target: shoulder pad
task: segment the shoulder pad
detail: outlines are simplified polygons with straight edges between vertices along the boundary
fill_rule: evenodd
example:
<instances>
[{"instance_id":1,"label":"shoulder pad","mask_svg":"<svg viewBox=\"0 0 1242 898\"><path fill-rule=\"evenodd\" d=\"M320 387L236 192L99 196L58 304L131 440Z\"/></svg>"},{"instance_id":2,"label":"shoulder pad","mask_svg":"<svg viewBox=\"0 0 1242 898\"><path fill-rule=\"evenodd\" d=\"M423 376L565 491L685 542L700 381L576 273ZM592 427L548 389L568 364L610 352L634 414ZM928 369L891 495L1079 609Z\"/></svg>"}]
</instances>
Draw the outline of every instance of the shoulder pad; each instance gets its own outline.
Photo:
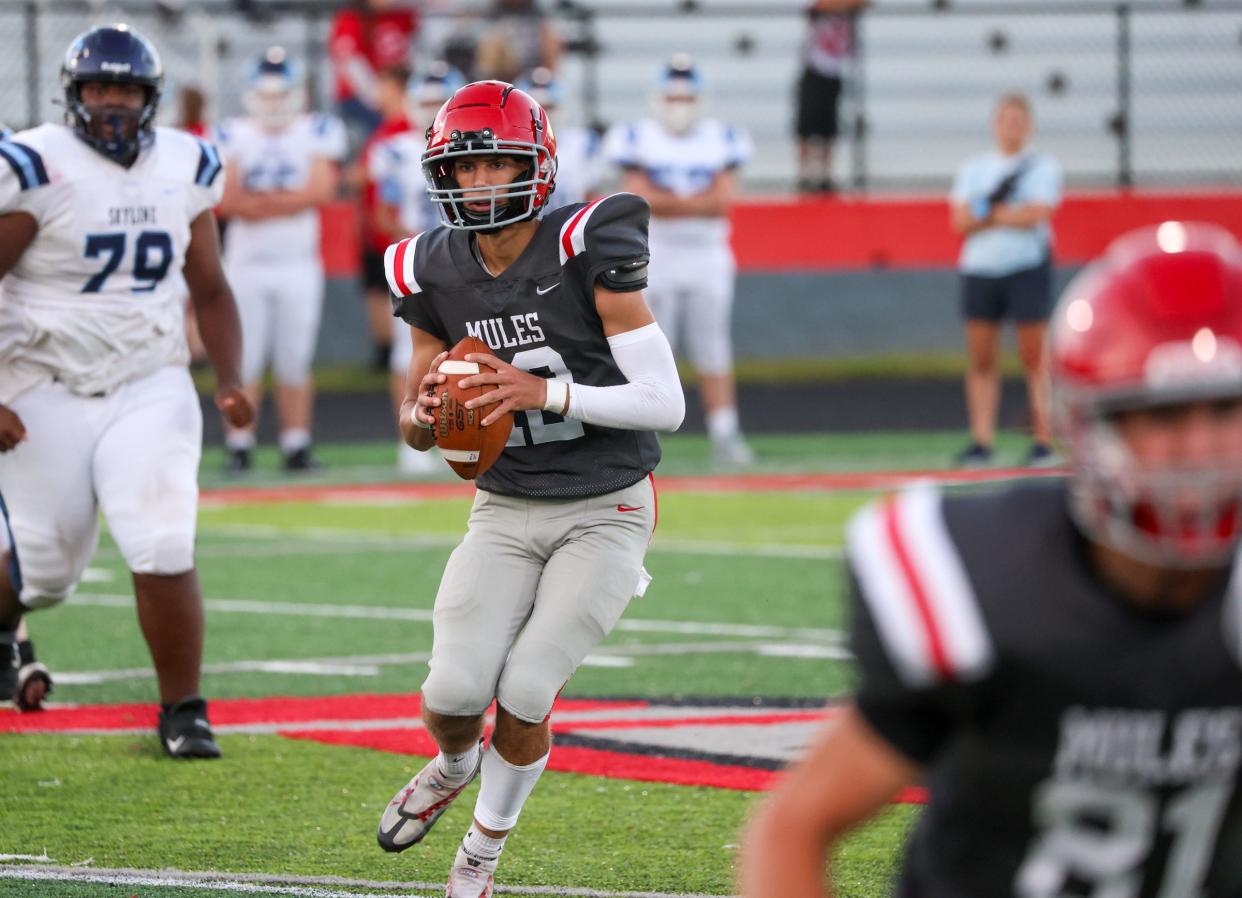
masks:
<instances>
[{"instance_id":1,"label":"shoulder pad","mask_svg":"<svg viewBox=\"0 0 1242 898\"><path fill-rule=\"evenodd\" d=\"M980 679L993 667L993 646L969 578L943 517L941 493L924 485L864 509L850 523L847 534L847 555L857 578L866 611L870 613L885 651L902 680L912 687L927 687L939 683Z\"/></svg>"},{"instance_id":2,"label":"shoulder pad","mask_svg":"<svg viewBox=\"0 0 1242 898\"><path fill-rule=\"evenodd\" d=\"M569 216L561 228L559 243L560 262L563 266L571 259L584 254L590 257L592 265L644 259L648 258L647 239L650 207L645 199L630 193L616 193L587 204Z\"/></svg>"},{"instance_id":3,"label":"shoulder pad","mask_svg":"<svg viewBox=\"0 0 1242 898\"><path fill-rule=\"evenodd\" d=\"M17 181L20 191L31 190L50 183L46 168L40 153L27 144L11 140L0 141L0 157Z\"/></svg>"},{"instance_id":4,"label":"shoulder pad","mask_svg":"<svg viewBox=\"0 0 1242 898\"><path fill-rule=\"evenodd\" d=\"M419 234L390 245L385 252L384 261L385 274L392 294L399 298L423 292L415 276L415 263L417 243L422 234Z\"/></svg>"}]
</instances>

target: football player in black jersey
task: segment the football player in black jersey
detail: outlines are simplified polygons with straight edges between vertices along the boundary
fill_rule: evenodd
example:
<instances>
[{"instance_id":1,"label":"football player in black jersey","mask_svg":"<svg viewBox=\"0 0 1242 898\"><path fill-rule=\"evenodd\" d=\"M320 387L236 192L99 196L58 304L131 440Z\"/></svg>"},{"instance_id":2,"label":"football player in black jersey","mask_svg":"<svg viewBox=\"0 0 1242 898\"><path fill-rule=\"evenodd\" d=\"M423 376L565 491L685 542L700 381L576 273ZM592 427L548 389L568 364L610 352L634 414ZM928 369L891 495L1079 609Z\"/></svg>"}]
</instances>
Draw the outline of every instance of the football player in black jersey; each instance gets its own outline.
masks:
<instances>
[{"instance_id":1,"label":"football player in black jersey","mask_svg":"<svg viewBox=\"0 0 1242 898\"><path fill-rule=\"evenodd\" d=\"M430 672L422 687L422 716L441 753L396 794L381 818L377 840L389 852L415 845L477 773L483 778L473 820L451 869L448 894L458 898L489 896L503 842L548 760L552 701L583 659L611 630L631 598L647 588L643 559L657 517L652 471L661 455L654 431L677 429L684 414L684 399L670 347L645 302L648 205L633 194L618 194L541 213L555 184L555 138L545 112L530 96L506 83L487 80L462 87L441 109L430 129L423 159L430 194L445 224L389 247L385 262L397 314L412 327L413 359L399 424L408 443L421 451L433 446L434 400L427 388L445 380L447 349L469 334L483 340L493 352L450 363L475 367L461 386L486 385L494 389L473 402L488 424L509 411L516 415L512 437L497 463L481 475L467 533L446 566L436 598ZM496 701L495 731L485 752L481 747L483 714Z\"/></svg>"},{"instance_id":2,"label":"football player in black jersey","mask_svg":"<svg viewBox=\"0 0 1242 898\"><path fill-rule=\"evenodd\" d=\"M1168 222L1122 237L1068 288L1054 314L1049 340L1055 414L1070 460L1070 478L951 498L922 487L862 511L848 529L848 555L854 594L854 648L861 674L857 690L754 820L745 839L742 879L746 898L808 898L825 895L825 861L839 836L887 802L902 785L923 781L929 801L911 835L896 893L921 898L1104 896L1108 898L1235 897L1242 894L1242 800L1236 783L1242 756L1242 580L1236 573L1242 505L1242 249L1217 226Z\"/></svg>"}]
</instances>

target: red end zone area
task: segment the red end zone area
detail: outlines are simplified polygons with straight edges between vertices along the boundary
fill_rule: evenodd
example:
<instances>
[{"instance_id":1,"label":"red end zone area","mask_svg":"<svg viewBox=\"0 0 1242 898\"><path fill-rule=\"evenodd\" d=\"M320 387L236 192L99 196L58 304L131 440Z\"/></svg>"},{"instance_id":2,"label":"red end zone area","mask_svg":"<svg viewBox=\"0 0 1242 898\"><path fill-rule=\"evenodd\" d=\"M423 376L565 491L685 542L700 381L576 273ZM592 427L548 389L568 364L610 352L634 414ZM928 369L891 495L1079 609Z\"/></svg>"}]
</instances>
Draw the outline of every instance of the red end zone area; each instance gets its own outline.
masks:
<instances>
[{"instance_id":1,"label":"red end zone area","mask_svg":"<svg viewBox=\"0 0 1242 898\"><path fill-rule=\"evenodd\" d=\"M648 782L742 790L762 790L771 786L788 759L774 752L753 753L756 745L806 743L833 709L773 702L756 705L750 700L699 702L616 699L563 699L558 700L551 720L556 745L547 765L550 770ZM435 756L436 746L419 722L420 702L417 694L366 694L347 696L214 700L210 709L217 733L270 733L287 738L425 757ZM39 713L0 712L0 733L83 735L147 734L156 727L156 706L129 704L50 708ZM924 801L924 789L907 789L896 798L903 803Z\"/></svg>"}]
</instances>

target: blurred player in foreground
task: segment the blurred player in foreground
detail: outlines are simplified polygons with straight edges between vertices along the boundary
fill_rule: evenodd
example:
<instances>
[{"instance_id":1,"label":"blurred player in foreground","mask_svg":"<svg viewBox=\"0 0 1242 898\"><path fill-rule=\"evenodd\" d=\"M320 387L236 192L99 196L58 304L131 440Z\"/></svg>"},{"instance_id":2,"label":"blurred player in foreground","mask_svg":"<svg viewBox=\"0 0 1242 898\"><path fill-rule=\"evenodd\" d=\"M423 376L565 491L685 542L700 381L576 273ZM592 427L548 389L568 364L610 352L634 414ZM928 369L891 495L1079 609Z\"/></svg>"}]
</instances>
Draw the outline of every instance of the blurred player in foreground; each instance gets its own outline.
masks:
<instances>
[{"instance_id":1,"label":"blurred player in foreground","mask_svg":"<svg viewBox=\"0 0 1242 898\"><path fill-rule=\"evenodd\" d=\"M930 801L911 835L897 894L913 896L1236 896L1242 893L1242 801L1237 782L1242 753L1242 585L1236 575L1242 508L1242 252L1229 234L1215 226L1170 222L1122 237L1067 289L1052 317L1049 345L1055 419L1070 458L1070 477L952 498L925 486L865 509L848 527L848 556L854 595L853 645L861 673L858 689L754 819L744 843L743 882L746 898L810 898L824 894L825 863L838 839L909 783L926 782Z\"/></svg>"},{"instance_id":2,"label":"blurred player in foreground","mask_svg":"<svg viewBox=\"0 0 1242 898\"><path fill-rule=\"evenodd\" d=\"M466 357L493 369L461 379L462 389L484 384L495 388L468 406L478 408L485 426L509 411L516 414L512 437L496 464L480 476L466 535L445 566L433 610L434 640L429 674L422 686L423 720L441 752L392 798L379 823L379 845L400 852L417 843L477 774L483 778L472 820L449 875L448 896L486 898L506 838L549 758L549 718L556 695L649 581L642 564L657 516L652 471L661 457L655 432L679 427L685 403L670 347L643 299L647 262L647 203L626 193L540 215L555 184L556 141L546 114L528 95L506 83L485 80L458 90L434 119L423 160L430 191L445 224L389 248L389 275L398 313L412 327L414 358L400 421L408 443L422 450L434 444L435 400L427 388L446 380L439 370L449 348L470 334L486 342L495 354ZM496 700L496 726L487 750L481 748L484 714Z\"/></svg>"},{"instance_id":3,"label":"blurred player in foreground","mask_svg":"<svg viewBox=\"0 0 1242 898\"><path fill-rule=\"evenodd\" d=\"M218 381L216 404L234 427L246 426L253 415L239 384L240 334L236 308L220 264L213 208L220 199L221 163L213 146L181 131L153 127L164 76L155 47L125 26L92 28L71 44L61 70L67 125L45 124L0 144L0 273L4 280L0 325L0 491L7 505L12 547L0 572L0 657L7 657L23 611L58 604L71 594L97 546L100 510L133 576L138 619L154 660L162 706L158 727L164 752L175 758L219 756L199 690L204 623L194 559L202 414L188 371L181 290L171 272L182 269ZM1 688L13 687L6 670Z\"/></svg>"},{"instance_id":4,"label":"blurred player in foreground","mask_svg":"<svg viewBox=\"0 0 1242 898\"><path fill-rule=\"evenodd\" d=\"M279 440L285 470L299 472L318 466L311 452L313 397L312 365L324 295L324 278L320 250L319 207L334 199L346 146L345 129L335 117L304 113L305 97L300 68L280 47L272 47L256 63L244 98L248 116L223 123L216 131L226 164L226 181L219 212L231 220L225 236L225 259L230 282L235 285L244 338L243 375L248 399L257 411L262 395L262 377L269 360L276 387ZM242 427L227 427L228 470L239 473L251 468L257 423Z\"/></svg>"}]
</instances>

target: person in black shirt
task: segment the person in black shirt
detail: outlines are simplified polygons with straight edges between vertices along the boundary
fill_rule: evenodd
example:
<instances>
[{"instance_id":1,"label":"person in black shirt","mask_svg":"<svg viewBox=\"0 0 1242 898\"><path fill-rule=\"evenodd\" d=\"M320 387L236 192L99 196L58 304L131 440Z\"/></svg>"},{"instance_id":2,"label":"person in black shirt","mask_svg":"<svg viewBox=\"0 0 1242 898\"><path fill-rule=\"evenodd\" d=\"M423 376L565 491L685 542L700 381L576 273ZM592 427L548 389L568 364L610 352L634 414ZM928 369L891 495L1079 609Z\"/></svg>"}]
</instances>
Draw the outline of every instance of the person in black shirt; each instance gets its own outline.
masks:
<instances>
[{"instance_id":1,"label":"person in black shirt","mask_svg":"<svg viewBox=\"0 0 1242 898\"><path fill-rule=\"evenodd\" d=\"M676 430L684 414L684 399L670 347L642 297L646 281L648 204L633 194L619 194L542 213L556 180L555 137L544 110L528 95L504 82L484 81L462 87L442 108L430 130L423 161L430 193L445 225L389 247L385 262L397 314L412 327L413 359L399 424L409 445L424 450L433 445L434 399L427 388L444 381L447 349L469 334L488 344L493 354L468 356L464 364L478 372L460 383L494 388L469 404L481 410L485 426L509 411L516 415L512 436L500 459L480 477L467 532L446 566L436 598L430 672L422 687L422 714L441 752L394 797L379 821L378 840L387 851L401 851L420 841L452 801L479 772L483 778L472 825L456 856L447 892L455 898L488 896L503 843L548 759L552 702L586 655L608 634L633 596L642 594L649 579L642 562L657 518L652 471L661 457L655 430ZM496 728L486 752L481 749L483 714L496 699Z\"/></svg>"},{"instance_id":2,"label":"person in black shirt","mask_svg":"<svg viewBox=\"0 0 1242 898\"><path fill-rule=\"evenodd\" d=\"M1242 588L1236 572L1242 511L1242 250L1216 226L1169 222L1124 236L1068 288L1053 316L1049 342L1054 412L1070 455L1070 478L947 498L924 486L865 509L850 525L847 545L854 600L853 646L861 673L856 691L753 821L745 839L742 881L746 898L807 898L824 894L825 859L840 835L883 805L904 784L925 781L930 798L910 837L896 894L921 898L1097 896L1236 896L1242 893L1242 797L1236 784L1242 748Z\"/></svg>"}]
</instances>

